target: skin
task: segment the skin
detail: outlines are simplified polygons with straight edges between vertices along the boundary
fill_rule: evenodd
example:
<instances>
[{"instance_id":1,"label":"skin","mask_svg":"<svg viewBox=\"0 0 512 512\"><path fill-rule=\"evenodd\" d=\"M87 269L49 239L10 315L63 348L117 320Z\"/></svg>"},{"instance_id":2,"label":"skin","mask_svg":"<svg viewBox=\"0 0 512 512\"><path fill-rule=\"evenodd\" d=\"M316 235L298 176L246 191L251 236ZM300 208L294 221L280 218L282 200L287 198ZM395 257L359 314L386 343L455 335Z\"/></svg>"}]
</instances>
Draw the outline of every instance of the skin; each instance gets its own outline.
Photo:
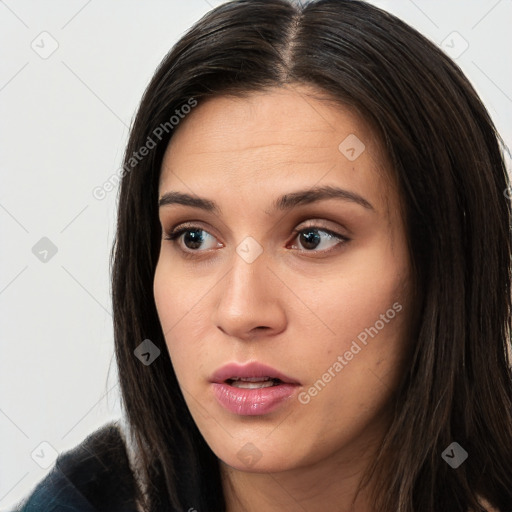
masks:
<instances>
[{"instance_id":1,"label":"skin","mask_svg":"<svg viewBox=\"0 0 512 512\"><path fill-rule=\"evenodd\" d=\"M397 190L379 142L364 120L312 88L298 84L270 89L240 98L224 96L203 101L181 122L168 147L162 164L159 196L174 190L214 200L222 210L216 214L176 203L159 207L163 236L154 282L155 301L172 363L191 414L209 446L220 460L228 511L371 511L367 488L356 495L357 486L388 425L393 393L405 370L411 315L411 267ZM297 392L306 393L349 348L360 333L372 326L396 303L402 308L354 356L306 405L293 396L270 414L243 417L224 410L215 399L209 379L213 372L228 362L260 361L301 382ZM330 198L310 204L301 204L289 211L271 211L272 201L284 194L323 185L337 186L361 195L373 208L366 208L352 201ZM171 242L165 235L189 221L204 236L202 245L185 244L185 235ZM351 133L366 145L360 156L351 162L337 147ZM250 235L264 250L251 264L237 254L236 247ZM317 226L317 246L292 231ZM260 458L250 465L236 454L253 450ZM327 229L350 239L344 243L321 230Z\"/></svg>"}]
</instances>

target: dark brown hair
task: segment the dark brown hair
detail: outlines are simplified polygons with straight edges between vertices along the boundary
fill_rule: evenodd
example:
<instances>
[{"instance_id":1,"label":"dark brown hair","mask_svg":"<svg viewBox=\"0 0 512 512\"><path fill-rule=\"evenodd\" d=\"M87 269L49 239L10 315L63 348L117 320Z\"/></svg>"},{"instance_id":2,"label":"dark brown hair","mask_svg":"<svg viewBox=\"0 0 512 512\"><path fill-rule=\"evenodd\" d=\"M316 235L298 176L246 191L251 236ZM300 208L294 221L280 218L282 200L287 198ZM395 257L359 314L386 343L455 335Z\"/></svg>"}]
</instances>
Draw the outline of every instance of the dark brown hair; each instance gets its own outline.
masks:
<instances>
[{"instance_id":1,"label":"dark brown hair","mask_svg":"<svg viewBox=\"0 0 512 512\"><path fill-rule=\"evenodd\" d=\"M120 188L116 242L113 251L112 281L116 353L124 408L135 436L149 487L150 510L179 510L220 511L225 509L218 461L198 430L185 404L167 351L153 296L153 280L161 243L161 229L158 218L158 182L163 155L174 129L168 125L170 117L192 98L199 102L204 98L227 94L245 94L287 84L309 84L357 112L374 128L391 163L403 205L410 252L420 300L418 306L419 321L410 364L396 395L393 421L367 479L374 491L375 509L381 512L483 511L476 498L484 498L501 511L512 510L512 377L508 350L511 332L511 208L503 193L509 184L500 147L501 140L484 106L458 66L422 35L395 17L362 1L320 0L301 5L283 0L235 0L209 12L179 40L162 62L146 90L132 128L125 156L125 173ZM445 463L440 453L455 440L470 454L467 460L455 470ZM148 366L142 365L132 352L147 337L161 349L161 356ZM150 138L157 143L134 167L132 157ZM159 140L154 135L157 127L168 126Z\"/></svg>"}]
</instances>

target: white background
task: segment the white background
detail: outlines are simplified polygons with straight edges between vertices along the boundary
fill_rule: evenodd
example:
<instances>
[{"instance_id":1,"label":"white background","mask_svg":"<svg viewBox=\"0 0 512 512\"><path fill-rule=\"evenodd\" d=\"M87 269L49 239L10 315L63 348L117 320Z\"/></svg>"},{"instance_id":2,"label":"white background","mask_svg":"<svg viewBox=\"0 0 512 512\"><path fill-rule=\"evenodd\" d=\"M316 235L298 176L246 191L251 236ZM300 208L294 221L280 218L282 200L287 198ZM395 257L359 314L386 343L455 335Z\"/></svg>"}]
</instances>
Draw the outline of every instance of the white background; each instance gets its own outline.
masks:
<instances>
[{"instance_id":1,"label":"white background","mask_svg":"<svg viewBox=\"0 0 512 512\"><path fill-rule=\"evenodd\" d=\"M109 255L114 233L116 189L100 201L94 198L91 191L102 184L119 168L130 125L144 89L161 59L175 42L200 17L219 2L212 0L123 1L75 0L28 1L0 0L0 37L3 50L0 74L0 138L1 142L0 233L1 238L0 293L0 510L8 509L28 493L51 468L43 469L31 458L50 465L56 453L72 448L99 426L120 414L113 350L113 342L109 280ZM512 145L512 70L510 55L511 0L448 1L408 0L380 1L371 2L394 13L439 45L446 40L458 54L466 44L470 45L456 60L480 94L507 145ZM42 237L50 238L58 252L44 263L32 253L32 248ZM51 50L53 45L59 48L45 59L37 53Z\"/></svg>"}]
</instances>

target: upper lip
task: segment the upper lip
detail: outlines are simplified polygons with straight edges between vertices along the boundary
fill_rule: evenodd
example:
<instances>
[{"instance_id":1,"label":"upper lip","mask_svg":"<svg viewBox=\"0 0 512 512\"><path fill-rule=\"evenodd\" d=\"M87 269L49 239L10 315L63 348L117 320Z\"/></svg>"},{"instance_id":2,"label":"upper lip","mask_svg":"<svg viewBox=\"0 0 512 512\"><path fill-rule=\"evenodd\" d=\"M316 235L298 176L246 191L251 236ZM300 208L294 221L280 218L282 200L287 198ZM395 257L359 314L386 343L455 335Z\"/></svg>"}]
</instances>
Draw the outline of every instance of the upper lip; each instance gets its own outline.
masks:
<instances>
[{"instance_id":1,"label":"upper lip","mask_svg":"<svg viewBox=\"0 0 512 512\"><path fill-rule=\"evenodd\" d=\"M286 383L295 384L300 384L298 381L267 365L257 362L251 362L246 364L230 363L223 366L215 371L209 381L216 383L222 383L228 380L236 378L244 378L267 377L274 379L278 379Z\"/></svg>"}]
</instances>

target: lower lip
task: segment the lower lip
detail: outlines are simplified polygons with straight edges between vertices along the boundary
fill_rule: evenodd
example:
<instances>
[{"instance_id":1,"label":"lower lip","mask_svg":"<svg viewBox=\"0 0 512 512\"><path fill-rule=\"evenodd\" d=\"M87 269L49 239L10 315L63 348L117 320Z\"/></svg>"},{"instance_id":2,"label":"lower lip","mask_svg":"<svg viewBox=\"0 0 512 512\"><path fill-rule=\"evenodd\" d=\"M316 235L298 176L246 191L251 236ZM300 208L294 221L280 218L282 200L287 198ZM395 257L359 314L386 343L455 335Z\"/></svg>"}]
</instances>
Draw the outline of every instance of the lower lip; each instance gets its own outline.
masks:
<instances>
[{"instance_id":1,"label":"lower lip","mask_svg":"<svg viewBox=\"0 0 512 512\"><path fill-rule=\"evenodd\" d=\"M224 383L213 383L213 390L216 398L220 405L234 414L248 416L268 414L273 411L281 405L295 393L298 386L294 384L289 384L285 383L273 386L255 389L238 388Z\"/></svg>"}]
</instances>

